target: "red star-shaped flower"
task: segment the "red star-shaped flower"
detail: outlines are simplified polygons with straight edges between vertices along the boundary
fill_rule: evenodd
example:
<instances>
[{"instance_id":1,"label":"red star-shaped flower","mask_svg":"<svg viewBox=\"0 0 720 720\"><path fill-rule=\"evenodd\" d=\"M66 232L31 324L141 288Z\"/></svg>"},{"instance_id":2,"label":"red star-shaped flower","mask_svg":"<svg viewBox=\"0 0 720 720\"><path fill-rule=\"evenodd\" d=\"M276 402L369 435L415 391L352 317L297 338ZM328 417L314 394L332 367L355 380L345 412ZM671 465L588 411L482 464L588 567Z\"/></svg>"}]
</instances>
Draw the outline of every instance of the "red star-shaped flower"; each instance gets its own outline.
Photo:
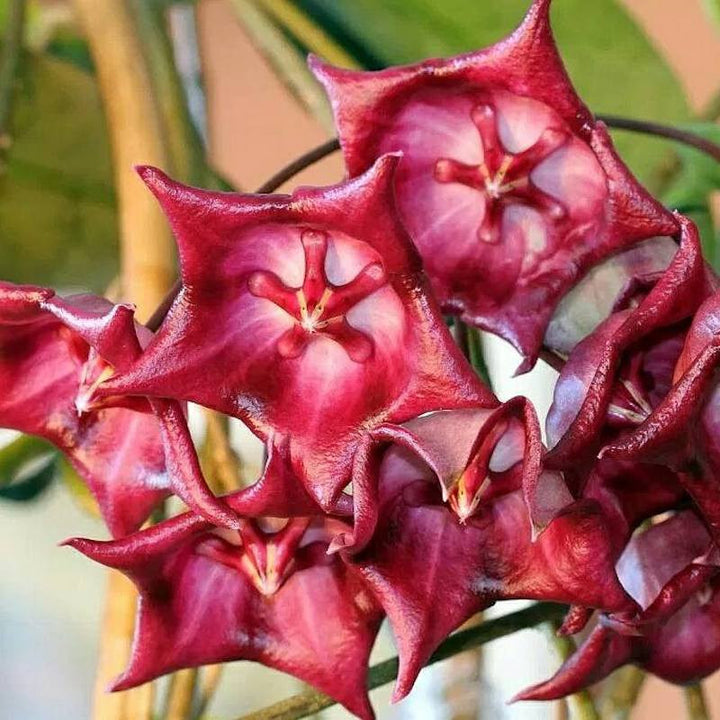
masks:
<instances>
[{"instance_id":1,"label":"red star-shaped flower","mask_svg":"<svg viewBox=\"0 0 720 720\"><path fill-rule=\"evenodd\" d=\"M112 690L123 690L181 668L242 659L256 661L291 674L325 692L362 719L374 717L367 695L367 662L383 614L369 591L354 574L349 573L340 557L326 554L329 540L343 528L342 522L330 518L308 517L286 520L243 520L239 531L220 529L188 513L114 543L75 539L68 543L102 564L121 570L134 581L141 593L138 620L130 667L113 683ZM246 491L227 497L229 506L241 515L251 508Z\"/></svg>"},{"instance_id":2,"label":"red star-shaped flower","mask_svg":"<svg viewBox=\"0 0 720 720\"><path fill-rule=\"evenodd\" d=\"M349 174L354 176L366 171L384 152L402 151L404 155L397 177L397 198L402 217L421 253L436 294L447 311L460 314L466 321L506 337L526 358L521 368L527 371L536 361L550 317L563 296L597 262L643 239L676 233L674 219L641 188L614 152L608 134L575 94L556 49L549 24L550 0L535 0L524 22L513 34L491 47L461 56L369 73L336 69L312 57L310 66L329 93Z\"/></svg>"},{"instance_id":3,"label":"red star-shaped flower","mask_svg":"<svg viewBox=\"0 0 720 720\"><path fill-rule=\"evenodd\" d=\"M389 618L399 650L400 668L394 696L396 700L408 693L421 668L443 639L472 615L504 598L540 599L621 610L635 607L614 576L615 547L597 502L574 502L559 473L541 473L538 463L538 431L523 413L524 401L517 399L496 410L464 409L432 413L399 426L384 426L375 433L381 461L369 465L377 473L379 518L374 536L361 551L347 556L349 565L372 589ZM533 527L526 497L529 489L541 535Z\"/></svg>"},{"instance_id":4,"label":"red star-shaped flower","mask_svg":"<svg viewBox=\"0 0 720 720\"><path fill-rule=\"evenodd\" d=\"M360 178L328 189L301 189L291 196L256 196L215 193L185 187L149 167L139 171L167 213L179 245L183 288L147 350L129 370L108 382L103 390L189 400L244 419L258 435L279 448L311 495L327 509L334 508L351 477L352 459L364 434L384 421L403 420L430 410L474 404L494 405L496 401L480 383L455 346L427 289L419 258L395 211L392 186L397 157L385 156Z\"/></svg>"},{"instance_id":5,"label":"red star-shaped flower","mask_svg":"<svg viewBox=\"0 0 720 720\"><path fill-rule=\"evenodd\" d=\"M4 390L0 402L0 426L44 437L63 451L94 494L107 525L114 535L123 535L138 528L162 499L173 490L197 510L232 525L235 516L209 492L200 475L183 472L173 445L165 449L163 438L188 432L181 407L174 401L153 401L155 414L148 400L114 395L100 397L100 389L114 374L127 368L141 354L141 344L149 341L150 332L134 322L132 308L89 295L57 298L51 290L0 283L0 378Z\"/></svg>"}]
</instances>

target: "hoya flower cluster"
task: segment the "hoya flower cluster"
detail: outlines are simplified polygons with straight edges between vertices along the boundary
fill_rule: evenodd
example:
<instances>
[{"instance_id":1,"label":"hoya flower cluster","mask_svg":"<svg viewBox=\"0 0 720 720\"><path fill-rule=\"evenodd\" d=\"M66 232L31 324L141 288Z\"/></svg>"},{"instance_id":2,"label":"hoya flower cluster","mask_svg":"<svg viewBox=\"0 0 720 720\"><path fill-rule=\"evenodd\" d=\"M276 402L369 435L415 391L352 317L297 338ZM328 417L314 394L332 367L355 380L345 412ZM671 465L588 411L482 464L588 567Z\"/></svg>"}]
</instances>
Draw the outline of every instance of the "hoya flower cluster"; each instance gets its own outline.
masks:
<instances>
[{"instance_id":1,"label":"hoya flower cluster","mask_svg":"<svg viewBox=\"0 0 720 720\"><path fill-rule=\"evenodd\" d=\"M97 499L113 541L69 540L83 554L132 578L141 593L133 656L113 689L126 689L186 666L251 659L293 674L334 697L359 718L373 717L366 686L368 656L384 616L391 622L401 661L394 698L408 694L420 670L444 638L477 612L505 598L541 599L571 606L561 632L574 633L594 622L586 641L552 680L519 694L524 699L558 698L595 682L629 661L673 682L692 682L720 668L720 389L720 297L691 222L666 210L635 181L614 151L608 133L574 94L549 28L549 0L536 0L515 33L490 48L455 58L371 73L345 71L310 59L332 102L350 179L331 188L301 188L290 196L225 194L183 186L151 167L139 171L168 217L178 243L183 287L156 333L134 322L132 307L89 296L60 298L44 288L0 284L0 425L45 437L66 453ZM562 367L547 423L548 451L531 404L521 396L502 404L480 380L452 339L442 313L503 336L521 352L525 371L543 354ZM186 422L188 401L242 420L265 443L267 463L254 485L215 498L205 483ZM182 498L189 512L139 530L155 508L170 493Z\"/></svg>"}]
</instances>

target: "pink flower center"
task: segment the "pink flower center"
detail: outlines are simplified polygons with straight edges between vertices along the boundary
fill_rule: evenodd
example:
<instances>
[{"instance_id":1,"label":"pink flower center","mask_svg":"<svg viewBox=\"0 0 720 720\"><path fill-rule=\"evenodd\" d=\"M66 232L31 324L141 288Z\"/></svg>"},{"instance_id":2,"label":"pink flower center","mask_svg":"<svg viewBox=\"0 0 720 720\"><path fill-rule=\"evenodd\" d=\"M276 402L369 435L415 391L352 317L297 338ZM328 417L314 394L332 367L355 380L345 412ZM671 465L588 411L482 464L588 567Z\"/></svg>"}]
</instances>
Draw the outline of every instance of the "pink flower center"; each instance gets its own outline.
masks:
<instances>
[{"instance_id":1,"label":"pink flower center","mask_svg":"<svg viewBox=\"0 0 720 720\"><path fill-rule=\"evenodd\" d=\"M296 518L288 521L284 528L273 534L265 534L252 520L247 520L239 534L240 544L233 544L215 535L196 548L198 553L234 570L241 572L248 578L260 594L267 596L275 594L295 569L295 553L299 546L310 523L310 518Z\"/></svg>"},{"instance_id":2,"label":"pink flower center","mask_svg":"<svg viewBox=\"0 0 720 720\"><path fill-rule=\"evenodd\" d=\"M302 232L301 238L305 259L305 271L303 285L297 289L289 287L274 273L266 271L257 271L251 274L248 281L248 289L253 296L269 300L289 314L295 321L294 325L281 336L278 342L278 351L283 358L294 358L300 355L314 336L323 336L333 340L342 346L354 362L365 362L373 353L372 339L347 323L346 314L350 309L386 283L385 271L379 262L367 264L348 284L337 286L328 280L325 269L329 240L326 233L309 229Z\"/></svg>"},{"instance_id":3,"label":"pink flower center","mask_svg":"<svg viewBox=\"0 0 720 720\"><path fill-rule=\"evenodd\" d=\"M87 358L83 364L80 373L80 381L75 401L75 406L79 417L101 408L104 401L95 397L95 393L102 384L113 376L114 368L102 358L98 354L92 347Z\"/></svg>"},{"instance_id":4,"label":"pink flower center","mask_svg":"<svg viewBox=\"0 0 720 720\"><path fill-rule=\"evenodd\" d=\"M478 165L471 165L449 158L441 158L435 163L434 176L439 183L460 183L484 193L486 204L485 214L478 232L481 241L496 244L499 240L503 212L506 207L515 204L533 208L552 221L556 221L565 217L567 212L563 204L540 189L532 180L531 174L535 167L566 143L571 136L563 129L547 127L533 145L517 154L506 150L499 136L496 111L491 105L483 104L473 107L471 118L479 133L483 149L483 162Z\"/></svg>"},{"instance_id":5,"label":"pink flower center","mask_svg":"<svg viewBox=\"0 0 720 720\"><path fill-rule=\"evenodd\" d=\"M653 408L645 390L645 384L642 377L643 371L643 354L639 352L632 356L628 366L621 369L619 381L615 385L612 401L608 409L610 418L621 425L637 426L643 423L652 412Z\"/></svg>"},{"instance_id":6,"label":"pink flower center","mask_svg":"<svg viewBox=\"0 0 720 720\"><path fill-rule=\"evenodd\" d=\"M487 435L473 450L465 468L458 478L449 494L447 502L457 517L460 524L465 524L469 518L475 514L481 501L488 495L492 481L491 476L490 461L496 446L498 442L507 429L507 423L501 422L494 426Z\"/></svg>"}]
</instances>

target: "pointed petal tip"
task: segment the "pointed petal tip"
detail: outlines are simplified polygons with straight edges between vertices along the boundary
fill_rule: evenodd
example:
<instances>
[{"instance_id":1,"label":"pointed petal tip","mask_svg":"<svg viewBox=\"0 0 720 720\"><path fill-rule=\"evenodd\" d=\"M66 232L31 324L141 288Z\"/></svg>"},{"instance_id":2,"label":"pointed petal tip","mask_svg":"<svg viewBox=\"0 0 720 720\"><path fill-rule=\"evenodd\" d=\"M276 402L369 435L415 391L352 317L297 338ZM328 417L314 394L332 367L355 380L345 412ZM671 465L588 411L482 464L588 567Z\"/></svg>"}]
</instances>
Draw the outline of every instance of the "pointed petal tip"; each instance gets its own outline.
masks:
<instances>
[{"instance_id":1,"label":"pointed petal tip","mask_svg":"<svg viewBox=\"0 0 720 720\"><path fill-rule=\"evenodd\" d=\"M136 165L135 170L139 176L149 189L157 196L166 195L176 187L177 183L170 178L165 172L158 168L150 165Z\"/></svg>"}]
</instances>

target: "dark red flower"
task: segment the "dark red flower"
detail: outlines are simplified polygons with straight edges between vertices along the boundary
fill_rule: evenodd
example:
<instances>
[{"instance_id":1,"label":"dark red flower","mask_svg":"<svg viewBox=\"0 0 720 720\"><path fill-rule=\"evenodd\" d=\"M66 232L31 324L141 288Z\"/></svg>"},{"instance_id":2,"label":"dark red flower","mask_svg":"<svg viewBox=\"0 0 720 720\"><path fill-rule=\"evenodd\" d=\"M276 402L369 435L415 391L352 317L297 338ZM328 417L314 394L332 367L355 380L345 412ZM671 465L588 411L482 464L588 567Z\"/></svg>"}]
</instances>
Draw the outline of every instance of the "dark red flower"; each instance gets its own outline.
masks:
<instances>
[{"instance_id":1,"label":"dark red flower","mask_svg":"<svg viewBox=\"0 0 720 720\"><path fill-rule=\"evenodd\" d=\"M94 494L104 518L113 535L123 535L136 529L145 521L155 506L172 491L201 512L228 523L235 522L233 514L210 493L200 475L194 477L180 473L173 446L169 446L167 463L162 434L177 435L187 431L181 407L174 401L155 401L157 418L145 398L99 397L99 389L114 373L124 370L141 354L141 344L147 342L151 333L134 322L132 308L86 294L60 299L50 290L0 283L0 381L4 390L0 402L0 426L44 437L63 451Z\"/></svg>"},{"instance_id":2,"label":"dark red flower","mask_svg":"<svg viewBox=\"0 0 720 720\"><path fill-rule=\"evenodd\" d=\"M594 455L609 432L617 433L641 425L662 400L672 384L673 369L681 349L689 318L707 294L706 275L697 231L690 221L678 217L681 228L680 248L665 272L640 301L629 298L632 307L613 314L574 348L562 370L554 391L554 400L546 422L551 451L546 461L550 467L569 468Z\"/></svg>"},{"instance_id":3,"label":"dark red flower","mask_svg":"<svg viewBox=\"0 0 720 720\"><path fill-rule=\"evenodd\" d=\"M191 514L182 515L118 541L104 542L76 539L68 543L101 564L119 569L134 581L141 593L136 633L129 667L111 686L120 691L181 668L242 659L253 660L294 675L328 694L361 718L374 717L367 695L367 661L383 615L368 589L354 574L348 572L340 556L326 554L329 540L343 528L341 521L326 517L309 517L287 520L244 520L239 531L222 530ZM227 497L229 506L240 514L257 509L248 503L248 490Z\"/></svg>"},{"instance_id":4,"label":"dark red flower","mask_svg":"<svg viewBox=\"0 0 720 720\"><path fill-rule=\"evenodd\" d=\"M327 189L303 188L291 196L258 196L216 193L186 187L147 167L139 172L160 201L178 238L183 287L157 334L134 366L108 383L104 391L142 394L193 401L245 420L257 434L281 450L302 483L326 510L334 507L351 476L352 459L364 434L382 422L403 420L430 410L496 402L458 352L427 289L419 258L394 209L392 183L397 157L385 156L361 178Z\"/></svg>"},{"instance_id":5,"label":"dark red flower","mask_svg":"<svg viewBox=\"0 0 720 720\"><path fill-rule=\"evenodd\" d=\"M383 457L377 469L379 519L374 536L362 551L347 557L351 566L373 590L393 626L400 657L400 669L394 696L396 700L408 693L420 669L443 639L472 615L503 598L534 598L618 610L634 607L616 579L614 569L616 555L598 504L591 501L574 502L559 473L539 473L537 429L524 415L525 400L517 399L495 410L465 409L432 413L399 426L385 426L375 432ZM535 515L535 529L528 508L527 491Z\"/></svg>"},{"instance_id":6,"label":"dark red flower","mask_svg":"<svg viewBox=\"0 0 720 720\"><path fill-rule=\"evenodd\" d=\"M717 375L720 362L720 293L716 293L706 300L695 314L692 324L686 334L682 351L674 368L672 387L645 421L631 433L613 441L603 448L603 456L633 459L666 464L678 470L686 488L693 498L712 532L716 542L720 542L720 447L717 439L720 410Z\"/></svg>"},{"instance_id":7,"label":"dark red flower","mask_svg":"<svg viewBox=\"0 0 720 720\"><path fill-rule=\"evenodd\" d=\"M369 73L336 69L312 57L310 66L329 93L349 174L354 176L366 171L384 152L401 151L405 154L397 175L397 196L401 214L423 257L433 287L444 309L461 315L465 321L504 336L526 357L521 369L528 370L536 360L549 319L562 296L597 262L639 241L658 235L673 235L678 231L672 217L641 188L615 153L605 127L595 119L574 92L556 48L549 23L550 0L535 0L523 23L513 34L491 47L461 56Z\"/></svg>"},{"instance_id":8,"label":"dark red flower","mask_svg":"<svg viewBox=\"0 0 720 720\"><path fill-rule=\"evenodd\" d=\"M698 681L720 668L720 559L705 528L693 513L684 511L632 537L618 564L618 575L624 586L643 610L635 616L603 616L578 651L565 663L554 677L519 694L515 700L546 700L564 697L603 679L621 665L632 662L667 681L682 684Z\"/></svg>"}]
</instances>

